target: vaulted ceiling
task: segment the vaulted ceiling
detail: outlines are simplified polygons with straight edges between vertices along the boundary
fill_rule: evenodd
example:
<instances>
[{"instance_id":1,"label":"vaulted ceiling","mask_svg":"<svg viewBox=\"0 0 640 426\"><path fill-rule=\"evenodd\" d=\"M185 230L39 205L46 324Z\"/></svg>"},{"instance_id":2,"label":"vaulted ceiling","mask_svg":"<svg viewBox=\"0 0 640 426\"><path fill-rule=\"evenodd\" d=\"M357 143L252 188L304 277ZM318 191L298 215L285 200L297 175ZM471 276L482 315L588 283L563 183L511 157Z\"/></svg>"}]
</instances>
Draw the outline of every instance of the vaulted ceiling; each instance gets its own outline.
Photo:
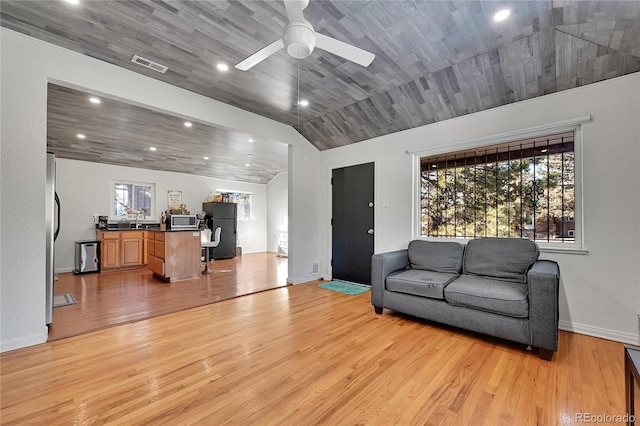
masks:
<instances>
[{"instance_id":1,"label":"vaulted ceiling","mask_svg":"<svg viewBox=\"0 0 640 426\"><path fill-rule=\"evenodd\" d=\"M170 0L84 1L75 6L60 0L20 1L3 0L0 5L1 24L3 26L293 126L318 149L329 149L391 133L640 71L640 1L543 0L531 1L312 0L303 14L317 31L367 50L377 55L370 66L363 67L317 49L306 59L294 60L283 50L243 73L232 66L281 36L287 19L282 1L180 1ZM169 67L164 75L130 62L134 54ZM504 22L493 22L493 14L507 6L512 15ZM232 67L225 73L215 68L220 61ZM308 106L298 108L298 98L310 101Z\"/></svg>"}]
</instances>

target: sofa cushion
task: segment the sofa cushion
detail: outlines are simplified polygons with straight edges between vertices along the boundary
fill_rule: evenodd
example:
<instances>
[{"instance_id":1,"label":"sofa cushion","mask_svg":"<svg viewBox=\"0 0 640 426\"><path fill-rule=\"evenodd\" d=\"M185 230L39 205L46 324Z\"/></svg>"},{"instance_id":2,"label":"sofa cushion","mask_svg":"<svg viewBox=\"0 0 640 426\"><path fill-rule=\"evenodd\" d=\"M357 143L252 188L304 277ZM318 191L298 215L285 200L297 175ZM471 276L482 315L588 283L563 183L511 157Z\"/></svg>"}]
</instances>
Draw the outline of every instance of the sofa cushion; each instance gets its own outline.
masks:
<instances>
[{"instance_id":1,"label":"sofa cushion","mask_svg":"<svg viewBox=\"0 0 640 426\"><path fill-rule=\"evenodd\" d=\"M508 281L496 280L470 275L462 275L444 288L444 297L447 302L452 305L467 307L518 318L527 318L529 313L528 304L528 285Z\"/></svg>"},{"instance_id":2,"label":"sofa cushion","mask_svg":"<svg viewBox=\"0 0 640 426\"><path fill-rule=\"evenodd\" d=\"M447 284L456 279L459 275L455 274L413 269L392 273L386 279L386 288L390 291L437 299L444 299L443 290Z\"/></svg>"},{"instance_id":3,"label":"sofa cushion","mask_svg":"<svg viewBox=\"0 0 640 426\"><path fill-rule=\"evenodd\" d=\"M421 240L414 240L409 243L408 252L409 264L412 269L416 269L455 274L460 272L462 265L464 250L464 245L454 242L433 242Z\"/></svg>"},{"instance_id":4,"label":"sofa cushion","mask_svg":"<svg viewBox=\"0 0 640 426\"><path fill-rule=\"evenodd\" d=\"M465 250L464 261L464 274L470 274L526 284L526 273L539 257L539 250L536 243L529 240L517 238L481 238L469 241Z\"/></svg>"}]
</instances>

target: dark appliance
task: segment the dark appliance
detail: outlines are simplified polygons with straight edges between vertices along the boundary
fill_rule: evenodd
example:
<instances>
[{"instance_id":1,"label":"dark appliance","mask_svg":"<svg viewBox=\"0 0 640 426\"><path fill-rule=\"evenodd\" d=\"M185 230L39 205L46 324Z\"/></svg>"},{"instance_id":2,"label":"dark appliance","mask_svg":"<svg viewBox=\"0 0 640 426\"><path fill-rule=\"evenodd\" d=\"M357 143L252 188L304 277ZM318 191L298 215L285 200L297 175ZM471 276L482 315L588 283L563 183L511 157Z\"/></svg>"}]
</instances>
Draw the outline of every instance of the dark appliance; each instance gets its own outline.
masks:
<instances>
[{"instance_id":1,"label":"dark appliance","mask_svg":"<svg viewBox=\"0 0 640 426\"><path fill-rule=\"evenodd\" d=\"M211 259L219 259L232 258L236 256L237 230L237 203L213 202L204 202L202 210L206 213L207 225L212 230L212 235L216 235L216 229L220 226L220 241L217 247L211 248L212 254Z\"/></svg>"},{"instance_id":2,"label":"dark appliance","mask_svg":"<svg viewBox=\"0 0 640 426\"><path fill-rule=\"evenodd\" d=\"M55 273L54 267L55 265L55 241L59 233L60 227L60 201L56 192L56 167L55 154L47 152L46 171L45 211L46 229L46 304L45 308L46 312L46 325L48 326L52 323L53 315L53 297Z\"/></svg>"},{"instance_id":3,"label":"dark appliance","mask_svg":"<svg viewBox=\"0 0 640 426\"><path fill-rule=\"evenodd\" d=\"M101 230L105 230L108 229L108 216L99 216L98 219L97 229Z\"/></svg>"},{"instance_id":4,"label":"dark appliance","mask_svg":"<svg viewBox=\"0 0 640 426\"><path fill-rule=\"evenodd\" d=\"M79 274L93 272L100 272L99 257L99 241L91 240L84 240L82 241L76 241L75 246L75 264L74 273Z\"/></svg>"}]
</instances>

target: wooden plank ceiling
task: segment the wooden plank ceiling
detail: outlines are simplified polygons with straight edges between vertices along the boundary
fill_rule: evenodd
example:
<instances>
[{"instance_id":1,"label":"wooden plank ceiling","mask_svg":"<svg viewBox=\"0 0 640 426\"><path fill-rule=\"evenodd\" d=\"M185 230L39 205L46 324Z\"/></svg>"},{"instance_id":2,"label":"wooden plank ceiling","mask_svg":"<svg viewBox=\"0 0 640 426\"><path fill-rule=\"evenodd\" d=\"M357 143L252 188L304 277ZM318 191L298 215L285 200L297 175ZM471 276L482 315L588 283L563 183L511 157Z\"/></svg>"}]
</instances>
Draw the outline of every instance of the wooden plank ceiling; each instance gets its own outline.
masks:
<instances>
[{"instance_id":1,"label":"wooden plank ceiling","mask_svg":"<svg viewBox=\"0 0 640 426\"><path fill-rule=\"evenodd\" d=\"M21 1L2 0L0 25L296 127L300 133L319 149L324 150L479 111L640 71L640 1L543 0L523 1L312 0L303 14L316 30L377 54L371 66L364 68L317 49L307 58L297 61L281 51L244 73L232 66L279 37L287 20L282 1L148 1L82 1L75 6L60 0ZM135 54L170 67L164 75L130 62ZM512 10L511 16L500 24L492 21L493 13L506 6ZM56 143L73 151L78 142L59 139ZM220 72L215 67L220 61L231 65L230 71ZM210 142L205 139L193 142L200 151ZM298 96L309 101L309 106L297 108ZM50 118L50 126L63 117ZM145 155L137 155L136 161L145 161Z\"/></svg>"},{"instance_id":2,"label":"wooden plank ceiling","mask_svg":"<svg viewBox=\"0 0 640 426\"><path fill-rule=\"evenodd\" d=\"M252 183L266 184L279 173L286 172L288 168L288 148L285 143L257 138L252 135L188 120L104 97L98 97L100 104L90 103L90 94L49 83L48 88L47 140L49 150L61 158L199 175ZM190 127L185 127L185 122L191 123ZM78 138L78 134L84 135L83 139Z\"/></svg>"}]
</instances>

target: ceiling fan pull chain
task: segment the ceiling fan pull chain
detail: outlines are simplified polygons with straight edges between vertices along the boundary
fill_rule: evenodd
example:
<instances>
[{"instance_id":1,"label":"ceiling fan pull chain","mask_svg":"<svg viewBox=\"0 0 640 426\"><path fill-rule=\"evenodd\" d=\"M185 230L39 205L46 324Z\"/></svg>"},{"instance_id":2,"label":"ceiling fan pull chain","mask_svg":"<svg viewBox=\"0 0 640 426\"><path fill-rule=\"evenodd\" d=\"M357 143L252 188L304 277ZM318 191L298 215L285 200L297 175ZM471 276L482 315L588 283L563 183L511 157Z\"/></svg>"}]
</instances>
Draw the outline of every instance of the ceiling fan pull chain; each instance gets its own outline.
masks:
<instances>
[{"instance_id":1,"label":"ceiling fan pull chain","mask_svg":"<svg viewBox=\"0 0 640 426\"><path fill-rule=\"evenodd\" d=\"M299 73L300 61L298 58L297 63L297 130L300 131L299 122L300 124L300 82Z\"/></svg>"}]
</instances>

